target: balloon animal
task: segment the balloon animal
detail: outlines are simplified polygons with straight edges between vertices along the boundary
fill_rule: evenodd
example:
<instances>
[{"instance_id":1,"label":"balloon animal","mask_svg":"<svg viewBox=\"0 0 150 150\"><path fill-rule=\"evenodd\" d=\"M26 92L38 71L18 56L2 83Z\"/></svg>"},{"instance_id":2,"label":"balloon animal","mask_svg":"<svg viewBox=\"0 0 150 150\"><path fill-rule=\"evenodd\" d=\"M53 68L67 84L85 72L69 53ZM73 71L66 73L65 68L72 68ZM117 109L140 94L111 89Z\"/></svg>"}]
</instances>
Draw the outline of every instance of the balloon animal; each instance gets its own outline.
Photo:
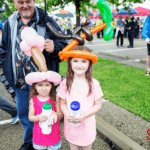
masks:
<instances>
[{"instance_id":1,"label":"balloon animal","mask_svg":"<svg viewBox=\"0 0 150 150\"><path fill-rule=\"evenodd\" d=\"M97 2L97 6L100 12L105 23L101 25L95 27L90 30L86 27L90 22L88 18L87 18L85 22L80 25L82 26L77 27L72 34L67 35L57 32L50 22L47 23L47 26L56 37L66 39L75 39L65 47L59 54L61 60L68 60L69 57L81 57L83 58L92 60L92 62L93 64L97 62L98 60L97 56L94 54L93 53L79 50L72 50L75 46L79 44L82 45L84 44L84 39L86 39L89 41L93 40L93 35L91 34L94 34L103 29L104 29L104 40L106 40L107 41L112 39L113 35L113 26L114 22L112 22L112 14L108 4L103 0L98 0ZM23 40L20 45L21 49L29 56L32 56L35 62L38 66L42 72L47 72L48 69L47 68L45 59L42 53L44 45L44 38L37 36L37 35L36 31L32 31L31 29L27 29L25 28L22 32L22 40ZM79 33L82 31L83 32L79 37Z\"/></svg>"}]
</instances>

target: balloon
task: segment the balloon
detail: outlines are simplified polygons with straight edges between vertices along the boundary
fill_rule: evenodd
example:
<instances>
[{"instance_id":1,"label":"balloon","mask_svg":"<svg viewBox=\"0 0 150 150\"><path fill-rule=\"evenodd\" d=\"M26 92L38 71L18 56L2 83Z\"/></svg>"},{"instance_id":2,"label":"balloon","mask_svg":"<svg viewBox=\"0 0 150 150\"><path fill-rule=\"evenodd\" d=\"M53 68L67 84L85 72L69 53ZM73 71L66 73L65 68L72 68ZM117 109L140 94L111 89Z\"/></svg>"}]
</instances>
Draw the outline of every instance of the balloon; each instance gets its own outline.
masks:
<instances>
[{"instance_id":1,"label":"balloon","mask_svg":"<svg viewBox=\"0 0 150 150\"><path fill-rule=\"evenodd\" d=\"M34 83L41 82L45 80L47 80L54 83L55 86L59 84L61 81L61 75L53 71L49 71L45 72L33 72L26 75L25 80L29 85L32 85Z\"/></svg>"},{"instance_id":2,"label":"balloon","mask_svg":"<svg viewBox=\"0 0 150 150\"><path fill-rule=\"evenodd\" d=\"M27 45L31 47L36 46L37 42L37 36L33 35L27 35L24 40L26 41Z\"/></svg>"},{"instance_id":3,"label":"balloon","mask_svg":"<svg viewBox=\"0 0 150 150\"><path fill-rule=\"evenodd\" d=\"M29 27L27 27L22 30L21 35L23 40L20 45L21 50L24 51L27 56L32 56L33 58L33 59L37 65L40 69L41 71L45 71L49 70L47 69L45 57L43 56L42 52L44 48L45 41L43 37L42 36L38 36L35 30Z\"/></svg>"},{"instance_id":4,"label":"balloon","mask_svg":"<svg viewBox=\"0 0 150 150\"><path fill-rule=\"evenodd\" d=\"M35 47L32 47L31 49L31 53L34 61L40 69L41 71L45 71L46 72L48 70L46 65L46 61L44 56L39 48Z\"/></svg>"},{"instance_id":5,"label":"balloon","mask_svg":"<svg viewBox=\"0 0 150 150\"><path fill-rule=\"evenodd\" d=\"M35 35L36 37L37 34L35 30L34 29L30 27L27 27L23 29L21 33L21 36L22 40L25 40L25 37L28 35Z\"/></svg>"},{"instance_id":6,"label":"balloon","mask_svg":"<svg viewBox=\"0 0 150 150\"><path fill-rule=\"evenodd\" d=\"M110 8L108 4L103 0L98 0L97 2L97 6L102 16L104 22L107 23L107 28L104 29L104 36L103 37L105 41L108 41L112 39L114 35L113 26L111 22L112 20L112 13Z\"/></svg>"},{"instance_id":7,"label":"balloon","mask_svg":"<svg viewBox=\"0 0 150 150\"><path fill-rule=\"evenodd\" d=\"M38 36L36 37L36 41L35 45L40 48L43 47L44 47L45 41L45 40L42 36Z\"/></svg>"},{"instance_id":8,"label":"balloon","mask_svg":"<svg viewBox=\"0 0 150 150\"><path fill-rule=\"evenodd\" d=\"M30 51L31 47L27 45L25 41L21 41L20 46L21 50L25 52L26 52Z\"/></svg>"},{"instance_id":9,"label":"balloon","mask_svg":"<svg viewBox=\"0 0 150 150\"><path fill-rule=\"evenodd\" d=\"M59 55L61 59L65 59L67 62L69 57L74 57L79 58L77 57L87 59L92 61L92 64L96 63L98 61L98 57L94 54L90 52L78 50L71 50L73 51L65 52L62 51L62 53L59 53Z\"/></svg>"}]
</instances>

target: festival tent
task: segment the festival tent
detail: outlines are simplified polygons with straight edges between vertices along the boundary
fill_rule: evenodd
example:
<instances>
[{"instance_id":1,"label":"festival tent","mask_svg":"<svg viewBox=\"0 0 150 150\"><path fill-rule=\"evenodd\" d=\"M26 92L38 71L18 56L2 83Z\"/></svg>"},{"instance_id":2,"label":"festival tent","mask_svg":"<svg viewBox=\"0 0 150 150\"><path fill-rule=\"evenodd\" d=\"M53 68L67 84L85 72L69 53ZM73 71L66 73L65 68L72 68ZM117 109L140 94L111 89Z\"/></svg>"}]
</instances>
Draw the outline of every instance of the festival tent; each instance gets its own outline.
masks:
<instances>
[{"instance_id":1,"label":"festival tent","mask_svg":"<svg viewBox=\"0 0 150 150\"><path fill-rule=\"evenodd\" d=\"M141 7L135 7L137 8L133 8L137 11L138 14L133 15L135 16L145 16L150 15L150 9L148 9Z\"/></svg>"}]
</instances>

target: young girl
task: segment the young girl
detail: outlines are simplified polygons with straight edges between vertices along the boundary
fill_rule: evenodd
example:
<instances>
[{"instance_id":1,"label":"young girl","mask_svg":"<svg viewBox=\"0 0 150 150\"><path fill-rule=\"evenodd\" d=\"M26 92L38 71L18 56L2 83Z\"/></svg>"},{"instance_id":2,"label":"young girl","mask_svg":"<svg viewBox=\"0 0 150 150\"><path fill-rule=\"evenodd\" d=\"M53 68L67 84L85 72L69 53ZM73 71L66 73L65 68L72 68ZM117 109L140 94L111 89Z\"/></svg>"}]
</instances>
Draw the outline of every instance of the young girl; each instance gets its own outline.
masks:
<instances>
[{"instance_id":1,"label":"young girl","mask_svg":"<svg viewBox=\"0 0 150 150\"><path fill-rule=\"evenodd\" d=\"M95 113L99 111L101 109L102 105L102 98L103 94L101 89L100 84L96 79L92 78L92 63L94 62L92 57L87 57L92 59L86 59L82 58L83 55L86 56L86 52L84 51L89 51L84 47L76 46L74 50L78 50L82 48L83 50L79 53L82 55L76 55L76 57L72 57L68 58L68 70L66 78L60 84L57 95L61 98L60 106L62 111L64 114L64 133L65 137L69 143L70 149L73 150L79 150L81 146L82 150L91 150L92 144L92 143L95 139L96 135L96 128ZM73 101L77 101L80 103L81 107L81 112L80 117L76 117L71 115L70 112L70 103ZM73 127L70 123L81 124L77 127ZM91 53L95 58L96 56L95 55Z\"/></svg>"},{"instance_id":2,"label":"young girl","mask_svg":"<svg viewBox=\"0 0 150 150\"><path fill-rule=\"evenodd\" d=\"M55 86L60 83L61 79L61 77L59 74L52 71L47 71L49 72L37 72L31 73L26 76L26 82L31 85L31 91L30 96L31 98L29 102L30 103L29 110L29 120L32 122L34 122L33 137L33 146L35 149L46 150L46 149L51 150L58 150L61 146L61 134L60 127L58 119L62 118L62 114L59 108L59 103L60 102L56 101L55 89L54 84ZM48 118L47 116L43 116L42 113L42 106L47 102L52 105L52 113L50 117L50 122L52 126L52 131L50 134L46 135L42 133L41 124L42 121L46 121Z\"/></svg>"}]
</instances>

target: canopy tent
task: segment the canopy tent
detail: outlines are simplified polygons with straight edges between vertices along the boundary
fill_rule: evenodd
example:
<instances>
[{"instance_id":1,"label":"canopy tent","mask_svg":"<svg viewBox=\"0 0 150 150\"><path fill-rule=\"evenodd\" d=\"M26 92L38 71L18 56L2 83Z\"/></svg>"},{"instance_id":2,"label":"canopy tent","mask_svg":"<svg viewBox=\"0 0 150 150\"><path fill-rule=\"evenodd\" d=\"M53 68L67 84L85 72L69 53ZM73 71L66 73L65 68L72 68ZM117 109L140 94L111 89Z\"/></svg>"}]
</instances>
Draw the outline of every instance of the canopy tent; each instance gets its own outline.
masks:
<instances>
[{"instance_id":1,"label":"canopy tent","mask_svg":"<svg viewBox=\"0 0 150 150\"><path fill-rule=\"evenodd\" d=\"M56 16L64 18L70 17L68 18L74 17L72 13L64 10L61 10L59 13L55 14Z\"/></svg>"},{"instance_id":2,"label":"canopy tent","mask_svg":"<svg viewBox=\"0 0 150 150\"><path fill-rule=\"evenodd\" d=\"M141 7L135 7L137 8L134 8L137 12L138 13L133 16L145 16L150 15L150 9L148 9Z\"/></svg>"},{"instance_id":3,"label":"canopy tent","mask_svg":"<svg viewBox=\"0 0 150 150\"><path fill-rule=\"evenodd\" d=\"M119 12L116 14L121 15L128 15L129 13L136 14L137 14L136 10L132 9L134 8L128 8L130 9L126 10L122 8L123 9L119 9Z\"/></svg>"}]
</instances>

